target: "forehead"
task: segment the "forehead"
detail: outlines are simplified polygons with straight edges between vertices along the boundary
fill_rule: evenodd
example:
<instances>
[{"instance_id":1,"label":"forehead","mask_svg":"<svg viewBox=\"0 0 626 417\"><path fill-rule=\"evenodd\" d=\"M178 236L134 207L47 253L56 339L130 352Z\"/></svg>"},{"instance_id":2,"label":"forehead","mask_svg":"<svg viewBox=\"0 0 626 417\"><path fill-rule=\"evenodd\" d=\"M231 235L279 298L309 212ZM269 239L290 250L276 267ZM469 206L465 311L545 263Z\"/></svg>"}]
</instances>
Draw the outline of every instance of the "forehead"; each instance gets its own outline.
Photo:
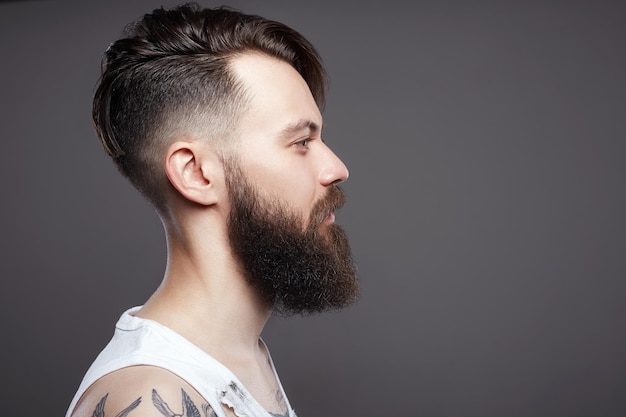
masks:
<instances>
[{"instance_id":1,"label":"forehead","mask_svg":"<svg viewBox=\"0 0 626 417\"><path fill-rule=\"evenodd\" d=\"M291 127L315 127L319 130L322 124L322 117L309 88L305 81L297 71L290 65L282 60L258 53L247 53L235 57L231 63L231 69L242 85L249 100L247 108L243 113L240 119L240 128L243 134L257 132L275 136L286 131Z\"/></svg>"}]
</instances>

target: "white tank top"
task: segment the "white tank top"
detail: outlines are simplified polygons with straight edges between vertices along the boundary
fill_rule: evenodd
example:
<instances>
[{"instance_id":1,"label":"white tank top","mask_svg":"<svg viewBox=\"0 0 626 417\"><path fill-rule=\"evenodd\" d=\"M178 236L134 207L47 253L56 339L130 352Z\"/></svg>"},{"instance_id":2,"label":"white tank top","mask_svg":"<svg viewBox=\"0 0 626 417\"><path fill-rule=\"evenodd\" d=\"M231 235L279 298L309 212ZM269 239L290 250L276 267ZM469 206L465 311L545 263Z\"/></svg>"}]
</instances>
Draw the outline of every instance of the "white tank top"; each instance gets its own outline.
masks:
<instances>
[{"instance_id":1,"label":"white tank top","mask_svg":"<svg viewBox=\"0 0 626 417\"><path fill-rule=\"evenodd\" d=\"M201 394L219 417L227 417L222 404L232 408L236 415L242 417L272 417L269 413L256 401L232 372L218 361L174 331L154 321L133 316L142 306L138 306L127 310L118 321L113 337L87 371L66 413L66 417L70 417L78 401L86 390L99 378L114 371L130 366L139 365L147 365L163 368L177 375L188 383ZM286 402L290 417L296 417L288 401L270 357L270 363L280 389Z\"/></svg>"}]
</instances>

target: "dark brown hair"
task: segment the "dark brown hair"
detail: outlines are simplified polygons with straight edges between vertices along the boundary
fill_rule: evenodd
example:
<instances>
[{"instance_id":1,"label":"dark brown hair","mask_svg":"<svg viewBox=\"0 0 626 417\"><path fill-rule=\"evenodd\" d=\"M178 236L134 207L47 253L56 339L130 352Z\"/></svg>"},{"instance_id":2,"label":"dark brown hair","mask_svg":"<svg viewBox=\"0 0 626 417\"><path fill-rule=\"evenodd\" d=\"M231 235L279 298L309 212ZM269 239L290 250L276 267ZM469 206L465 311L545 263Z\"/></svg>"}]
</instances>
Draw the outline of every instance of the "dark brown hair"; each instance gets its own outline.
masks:
<instances>
[{"instance_id":1,"label":"dark brown hair","mask_svg":"<svg viewBox=\"0 0 626 417\"><path fill-rule=\"evenodd\" d=\"M160 8L129 25L125 30L122 38L110 45L103 57L102 70L93 101L93 118L96 131L106 151L114 160L121 173L160 211L163 207L163 188L166 184L161 159L170 140L181 135L198 135L209 139L224 139L233 131L239 116L246 104L245 93L228 67L232 58L242 53L255 51L278 58L292 65L306 81L318 106L323 108L326 85L326 76L318 53L304 37L284 24L224 7L212 9L202 8L193 2L167 10Z\"/></svg>"}]
</instances>

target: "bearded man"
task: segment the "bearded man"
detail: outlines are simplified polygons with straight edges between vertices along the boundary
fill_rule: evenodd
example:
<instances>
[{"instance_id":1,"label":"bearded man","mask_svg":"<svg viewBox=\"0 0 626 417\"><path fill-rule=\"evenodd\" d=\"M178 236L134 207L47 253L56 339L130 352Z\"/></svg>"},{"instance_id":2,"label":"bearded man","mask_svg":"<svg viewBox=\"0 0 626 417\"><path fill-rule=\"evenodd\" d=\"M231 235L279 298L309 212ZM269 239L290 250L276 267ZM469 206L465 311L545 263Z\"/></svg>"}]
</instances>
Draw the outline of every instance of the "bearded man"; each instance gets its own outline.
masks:
<instances>
[{"instance_id":1,"label":"bearded man","mask_svg":"<svg viewBox=\"0 0 626 417\"><path fill-rule=\"evenodd\" d=\"M122 37L107 49L93 104L93 118L100 140L122 174L147 198L161 218L167 237L167 267L161 285L143 305L129 309L119 319L114 336L89 369L67 411L67 417L140 416L295 416L260 334L271 315L307 314L345 307L358 299L358 289L355 268L344 231L334 222L334 214L345 202L338 184L349 177L346 167L321 139L326 76L317 52L300 34L280 23L224 8L204 9L192 3L167 10L159 8L128 27Z\"/></svg>"}]
</instances>

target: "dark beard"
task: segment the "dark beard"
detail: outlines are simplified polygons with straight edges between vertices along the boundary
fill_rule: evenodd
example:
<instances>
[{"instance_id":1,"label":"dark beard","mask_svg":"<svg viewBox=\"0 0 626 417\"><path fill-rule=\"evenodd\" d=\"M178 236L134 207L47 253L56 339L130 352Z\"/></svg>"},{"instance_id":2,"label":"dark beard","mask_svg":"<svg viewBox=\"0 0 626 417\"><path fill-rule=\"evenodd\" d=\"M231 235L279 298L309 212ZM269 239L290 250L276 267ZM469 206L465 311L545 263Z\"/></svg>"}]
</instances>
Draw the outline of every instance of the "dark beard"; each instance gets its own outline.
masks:
<instances>
[{"instance_id":1,"label":"dark beard","mask_svg":"<svg viewBox=\"0 0 626 417\"><path fill-rule=\"evenodd\" d=\"M321 225L324 219L343 205L344 197L342 190L336 186L328 187L328 194L314 205L307 228L303 230L303 219L291 211L278 201L261 198L235 164L227 164L227 179L232 204L228 228L231 247L249 283L256 288L260 296L273 310L275 314L283 316L302 315L343 308L356 301L359 293L356 270L348 240L342 228L334 223Z\"/></svg>"}]
</instances>

